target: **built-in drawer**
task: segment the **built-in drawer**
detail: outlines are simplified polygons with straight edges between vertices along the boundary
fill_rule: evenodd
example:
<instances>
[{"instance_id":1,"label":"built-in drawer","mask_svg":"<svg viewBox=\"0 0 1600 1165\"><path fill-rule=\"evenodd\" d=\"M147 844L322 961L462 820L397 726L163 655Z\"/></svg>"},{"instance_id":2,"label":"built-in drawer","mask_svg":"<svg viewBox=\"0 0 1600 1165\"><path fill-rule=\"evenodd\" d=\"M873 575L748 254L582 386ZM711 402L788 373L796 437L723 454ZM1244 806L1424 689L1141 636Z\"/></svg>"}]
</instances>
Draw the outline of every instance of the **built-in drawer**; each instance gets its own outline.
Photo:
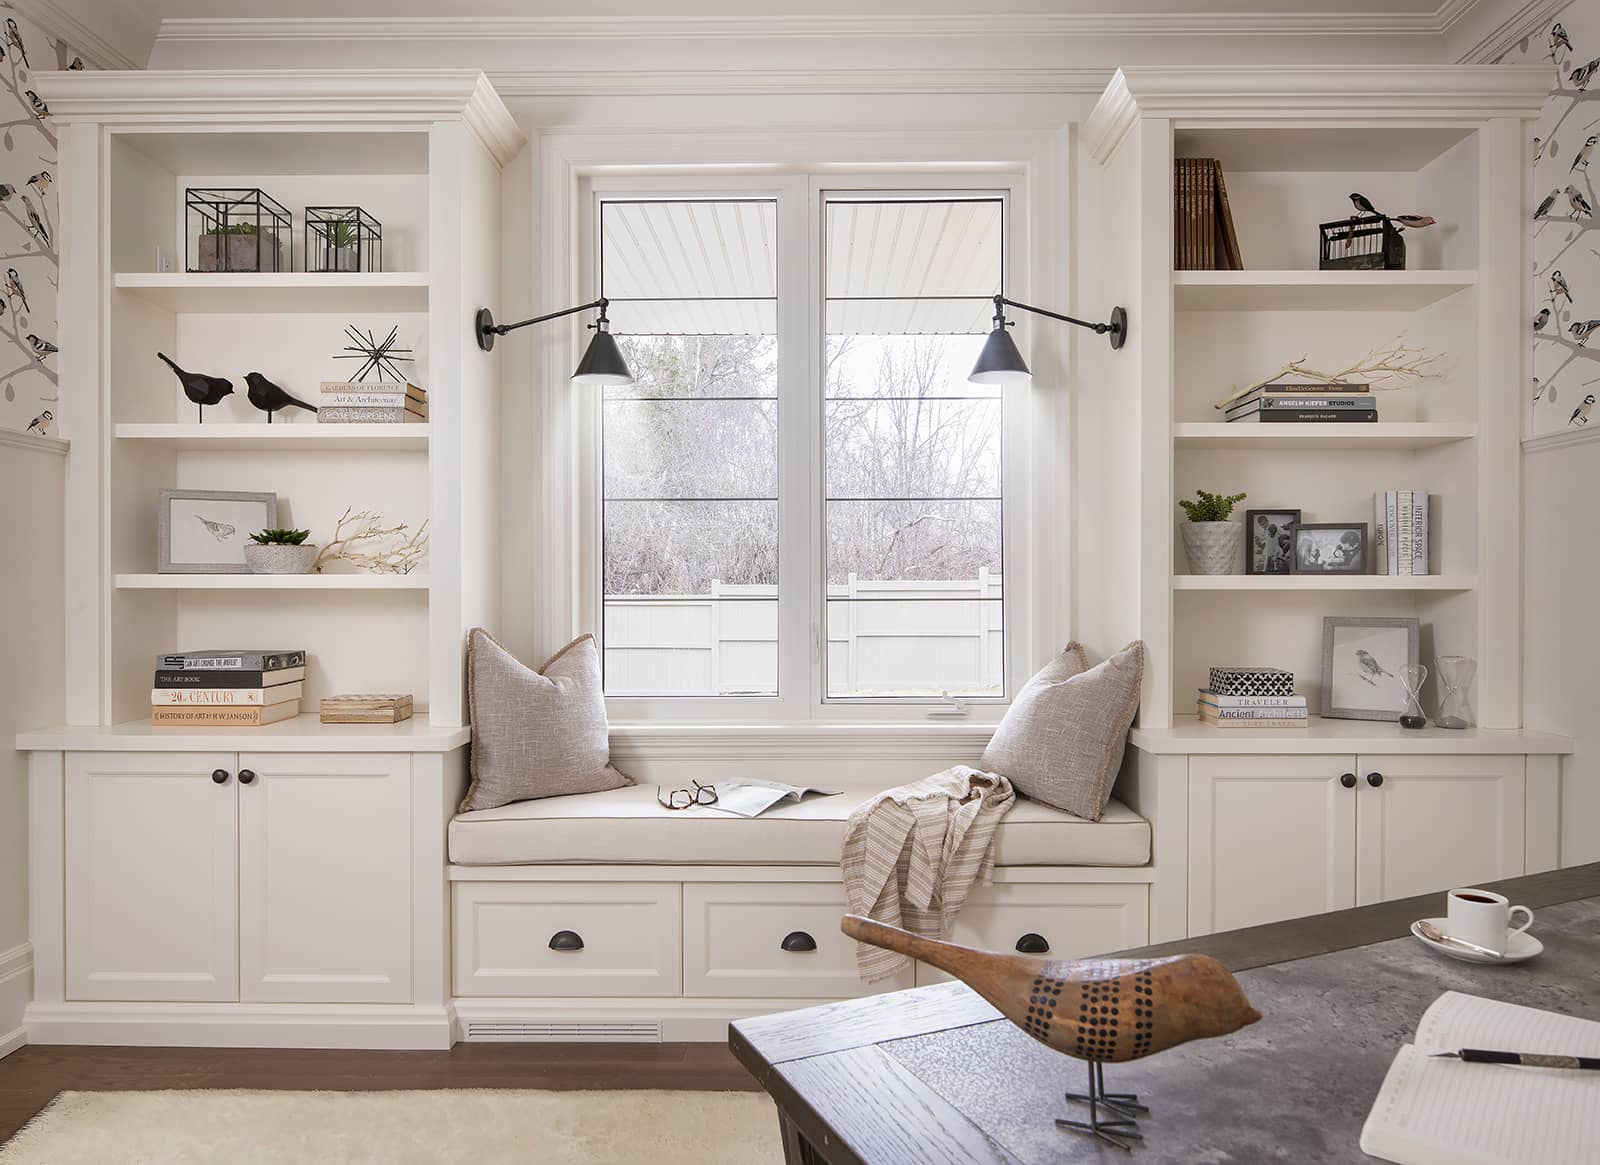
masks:
<instances>
[{"instance_id":1,"label":"built-in drawer","mask_svg":"<svg viewBox=\"0 0 1600 1165\"><path fill-rule=\"evenodd\" d=\"M682 980L682 922L681 893L679 883L531 882L454 883L454 994L464 996L667 996L680 994Z\"/></svg>"},{"instance_id":2,"label":"built-in drawer","mask_svg":"<svg viewBox=\"0 0 1600 1165\"><path fill-rule=\"evenodd\" d=\"M684 991L689 996L788 998L841 998L912 987L912 973L868 985L861 981L855 964L855 943L840 932L840 919L848 911L842 886L836 883L691 883L684 885Z\"/></svg>"},{"instance_id":3,"label":"built-in drawer","mask_svg":"<svg viewBox=\"0 0 1600 1165\"><path fill-rule=\"evenodd\" d=\"M1148 885L1140 883L1078 883L1074 884L998 883L974 887L954 922L950 938L954 942L983 949L1062 958L1089 957L1148 944ZM916 968L917 985L946 981L950 977L919 962Z\"/></svg>"}]
</instances>

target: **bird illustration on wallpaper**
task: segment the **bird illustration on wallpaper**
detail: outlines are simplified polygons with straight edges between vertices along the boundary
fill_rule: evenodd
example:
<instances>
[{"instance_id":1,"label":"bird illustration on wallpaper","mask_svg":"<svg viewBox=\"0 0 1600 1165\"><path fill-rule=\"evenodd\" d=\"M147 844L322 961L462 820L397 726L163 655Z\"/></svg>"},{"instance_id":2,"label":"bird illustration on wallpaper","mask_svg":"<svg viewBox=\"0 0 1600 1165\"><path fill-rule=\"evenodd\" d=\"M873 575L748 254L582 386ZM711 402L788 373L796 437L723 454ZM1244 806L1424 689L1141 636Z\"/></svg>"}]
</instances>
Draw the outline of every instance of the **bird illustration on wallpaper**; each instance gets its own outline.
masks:
<instances>
[{"instance_id":1,"label":"bird illustration on wallpaper","mask_svg":"<svg viewBox=\"0 0 1600 1165\"><path fill-rule=\"evenodd\" d=\"M1546 35L1522 42L1519 59L1531 63L1542 58L1552 69L1550 99L1534 131L1531 159L1535 190L1540 192L1534 212L1533 280L1537 312L1533 321L1534 373L1530 403L1533 436L1578 429L1588 425L1595 398L1589 387L1600 381L1594 362L1600 358L1600 344L1592 343L1600 325L1600 242L1594 210L1598 198L1591 177L1591 162L1600 139L1600 85L1594 85L1600 70L1600 12L1577 4L1565 12L1566 22L1552 22Z\"/></svg>"}]
</instances>

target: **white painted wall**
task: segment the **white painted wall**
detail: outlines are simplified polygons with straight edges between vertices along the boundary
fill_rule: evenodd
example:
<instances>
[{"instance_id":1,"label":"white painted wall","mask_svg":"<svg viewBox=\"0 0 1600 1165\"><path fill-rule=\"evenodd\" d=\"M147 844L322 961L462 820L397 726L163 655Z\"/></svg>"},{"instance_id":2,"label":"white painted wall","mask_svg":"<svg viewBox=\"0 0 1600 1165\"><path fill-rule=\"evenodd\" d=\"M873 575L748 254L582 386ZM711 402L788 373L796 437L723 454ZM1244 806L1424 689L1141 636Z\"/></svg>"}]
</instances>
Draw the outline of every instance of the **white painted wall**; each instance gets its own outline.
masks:
<instances>
[{"instance_id":1,"label":"white painted wall","mask_svg":"<svg viewBox=\"0 0 1600 1165\"><path fill-rule=\"evenodd\" d=\"M15 732L61 722L64 681L63 529L64 459L58 449L36 441L21 442L0 436L0 527L6 530L9 552L0 557L0 679L0 781L0 1056L19 1046L22 1011L31 994L31 957L27 914L26 757L9 746Z\"/></svg>"}]
</instances>

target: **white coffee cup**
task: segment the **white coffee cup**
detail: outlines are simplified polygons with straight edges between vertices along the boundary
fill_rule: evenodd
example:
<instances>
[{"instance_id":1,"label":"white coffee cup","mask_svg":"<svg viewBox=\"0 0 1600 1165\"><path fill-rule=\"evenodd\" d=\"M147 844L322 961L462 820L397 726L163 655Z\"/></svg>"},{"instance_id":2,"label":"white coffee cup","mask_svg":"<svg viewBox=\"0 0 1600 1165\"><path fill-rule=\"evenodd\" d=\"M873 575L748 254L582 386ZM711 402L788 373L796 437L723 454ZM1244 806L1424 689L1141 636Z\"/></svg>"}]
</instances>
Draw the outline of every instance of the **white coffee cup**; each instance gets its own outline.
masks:
<instances>
[{"instance_id":1,"label":"white coffee cup","mask_svg":"<svg viewBox=\"0 0 1600 1165\"><path fill-rule=\"evenodd\" d=\"M1472 888L1452 889L1447 896L1447 933L1451 936L1502 954L1506 951L1510 935L1527 931L1535 916L1527 906L1511 905L1506 897L1488 890ZM1511 916L1519 912L1525 916L1519 927L1510 928Z\"/></svg>"}]
</instances>

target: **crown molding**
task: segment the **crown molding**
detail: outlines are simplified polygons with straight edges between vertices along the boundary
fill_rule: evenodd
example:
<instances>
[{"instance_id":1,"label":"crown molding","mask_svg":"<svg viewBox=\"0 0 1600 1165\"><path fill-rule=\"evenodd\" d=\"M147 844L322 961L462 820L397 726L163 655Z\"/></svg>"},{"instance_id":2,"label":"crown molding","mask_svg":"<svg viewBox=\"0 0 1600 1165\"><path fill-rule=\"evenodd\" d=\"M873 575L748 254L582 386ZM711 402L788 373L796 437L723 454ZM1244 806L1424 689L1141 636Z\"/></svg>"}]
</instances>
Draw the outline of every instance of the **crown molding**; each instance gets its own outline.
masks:
<instances>
[{"instance_id":1,"label":"crown molding","mask_svg":"<svg viewBox=\"0 0 1600 1165\"><path fill-rule=\"evenodd\" d=\"M1532 454L1589 442L1600 439L1600 428L1572 428L1525 439L1522 444L1525 453Z\"/></svg>"},{"instance_id":2,"label":"crown molding","mask_svg":"<svg viewBox=\"0 0 1600 1165\"><path fill-rule=\"evenodd\" d=\"M1545 24L1574 2L1574 0L1527 0L1514 11L1486 31L1457 55L1457 60L1464 64L1492 64L1500 61L1522 40L1540 31Z\"/></svg>"},{"instance_id":3,"label":"crown molding","mask_svg":"<svg viewBox=\"0 0 1600 1165\"><path fill-rule=\"evenodd\" d=\"M930 69L926 68L704 69L619 71L598 79L593 70L569 71L488 69L495 90L506 98L592 96L601 87L606 94L644 96L975 94L1100 94L1114 73L1110 67L1076 68L1000 68Z\"/></svg>"},{"instance_id":4,"label":"crown molding","mask_svg":"<svg viewBox=\"0 0 1600 1165\"><path fill-rule=\"evenodd\" d=\"M1155 117L1204 122L1312 120L1383 122L1476 121L1499 117L1534 118L1541 112L1549 91L1549 72L1539 66L1417 65L1376 67L1354 66L1190 67L1137 66L1119 69L1084 125L1082 138L1092 157L1101 162L1108 158L1138 118Z\"/></svg>"},{"instance_id":5,"label":"crown molding","mask_svg":"<svg viewBox=\"0 0 1600 1165\"><path fill-rule=\"evenodd\" d=\"M35 87L50 106L54 121L65 123L87 120L114 124L154 119L208 121L247 120L256 125L320 123L348 121L395 123L460 120L470 128L502 166L522 148L525 137L484 73L474 70L173 70L118 72L39 72L34 75Z\"/></svg>"},{"instance_id":6,"label":"crown molding","mask_svg":"<svg viewBox=\"0 0 1600 1165\"><path fill-rule=\"evenodd\" d=\"M58 455L66 453L70 447L67 439L51 436L42 436L0 427L0 447L25 449ZM0 956L0 966L3 966L3 956ZM5 974L0 969L0 978Z\"/></svg>"},{"instance_id":7,"label":"crown molding","mask_svg":"<svg viewBox=\"0 0 1600 1165\"><path fill-rule=\"evenodd\" d=\"M145 61L133 57L94 28L53 0L8 0L9 6L57 40L68 44L90 65L97 69L116 70L141 69Z\"/></svg>"}]
</instances>

